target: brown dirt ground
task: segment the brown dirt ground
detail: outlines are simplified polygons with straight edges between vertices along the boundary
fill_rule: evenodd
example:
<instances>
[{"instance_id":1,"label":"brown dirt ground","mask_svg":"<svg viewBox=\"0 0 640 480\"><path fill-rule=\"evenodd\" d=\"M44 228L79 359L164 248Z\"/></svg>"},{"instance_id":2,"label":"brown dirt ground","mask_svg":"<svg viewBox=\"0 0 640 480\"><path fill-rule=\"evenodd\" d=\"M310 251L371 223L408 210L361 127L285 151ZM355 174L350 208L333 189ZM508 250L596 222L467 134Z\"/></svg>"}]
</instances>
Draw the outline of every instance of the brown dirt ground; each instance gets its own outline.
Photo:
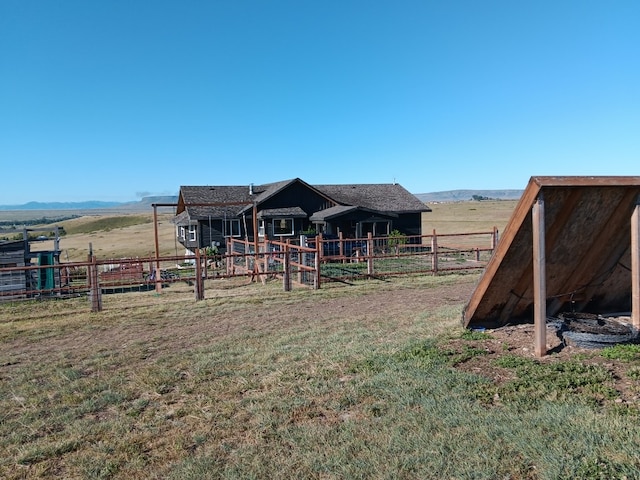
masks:
<instances>
[{"instance_id":1,"label":"brown dirt ground","mask_svg":"<svg viewBox=\"0 0 640 480\"><path fill-rule=\"evenodd\" d=\"M10 341L3 342L0 366L5 366L26 363L51 356L73 357L89 350L102 351L125 349L129 345L147 345L148 361L160 355L163 351L195 348L206 345L220 336L245 331L266 332L285 327L304 328L311 313L315 322L331 323L334 318L352 318L356 321L377 316L383 311L387 317L400 324L418 311L424 311L426 305L432 308L466 303L474 290L476 275L471 275L452 285L441 285L421 290L418 296L413 288L380 290L357 298L315 298L311 295L297 302L294 308L283 309L277 316L270 315L260 303L249 303L242 315L236 311L211 318L211 313L206 311L178 317L170 309L164 314L156 315L153 320L141 317L139 322L120 322L112 319L108 324L85 328L69 329L63 333L51 336L45 341L36 341L20 336ZM456 368L484 376L499 384L512 378L513 371L496 367L493 360L506 354L535 358L533 347L533 324L520 324L486 331L491 338L471 341L473 346L487 351L486 355L476 356ZM602 365L613 374L616 389L621 393L620 402L637 403L640 399L639 381L627 377L628 363L604 358L595 350L562 345L552 329L547 330L547 346L549 354L538 360L542 362L558 362L578 357L582 362ZM231 297L243 294L241 285L228 284L227 287L208 290L207 298ZM461 339L451 339L449 348L462 351L469 341ZM128 316L125 308L122 316Z\"/></svg>"}]
</instances>

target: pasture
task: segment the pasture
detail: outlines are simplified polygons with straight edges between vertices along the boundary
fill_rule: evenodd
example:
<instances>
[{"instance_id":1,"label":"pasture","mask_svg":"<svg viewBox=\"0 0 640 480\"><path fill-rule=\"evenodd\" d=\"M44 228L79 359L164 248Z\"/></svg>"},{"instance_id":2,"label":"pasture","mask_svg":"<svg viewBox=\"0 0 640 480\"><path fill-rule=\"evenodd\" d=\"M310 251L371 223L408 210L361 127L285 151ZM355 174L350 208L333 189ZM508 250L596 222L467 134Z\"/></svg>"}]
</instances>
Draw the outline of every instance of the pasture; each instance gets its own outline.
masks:
<instances>
[{"instance_id":1,"label":"pasture","mask_svg":"<svg viewBox=\"0 0 640 480\"><path fill-rule=\"evenodd\" d=\"M622 345L602 352L565 348L539 361L533 357L531 334L525 327L483 332L464 331L460 326L461 312L480 276L474 273L433 276L410 276L283 292L279 283L248 283L243 279L219 280L203 302L193 302L193 290L184 283L163 291L113 295L110 309L94 314L85 298L0 304L0 478L192 479L221 478L387 479L394 478L507 479L640 478L640 348ZM61 243L91 235L94 247L107 251L112 245L136 251L130 233L153 240L153 224L143 223L68 235ZM443 211L434 210L433 223L463 221L464 214L486 223L491 215L460 204L442 204ZM457 221L444 213L446 208L461 208Z\"/></svg>"}]
</instances>

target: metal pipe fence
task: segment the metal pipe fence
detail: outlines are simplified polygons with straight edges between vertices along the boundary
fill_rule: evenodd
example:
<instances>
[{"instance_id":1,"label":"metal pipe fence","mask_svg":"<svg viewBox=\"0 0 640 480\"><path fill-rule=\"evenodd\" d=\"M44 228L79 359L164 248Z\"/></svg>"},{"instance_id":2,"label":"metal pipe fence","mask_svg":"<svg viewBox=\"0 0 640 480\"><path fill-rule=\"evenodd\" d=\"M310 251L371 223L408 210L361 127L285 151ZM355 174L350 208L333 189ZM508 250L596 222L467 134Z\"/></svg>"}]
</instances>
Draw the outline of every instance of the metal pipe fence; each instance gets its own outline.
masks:
<instances>
[{"instance_id":1,"label":"metal pipe fence","mask_svg":"<svg viewBox=\"0 0 640 480\"><path fill-rule=\"evenodd\" d=\"M210 255L196 251L194 255L157 257L110 259L98 259L91 254L86 262L62 263L47 265L8 266L0 268L0 303L32 299L63 298L88 296L92 311L101 311L104 296L116 293L141 292L159 292L177 285L193 290L196 300L205 299L206 290L215 289L217 280L245 277L248 282L280 281L285 291L302 286L316 289L329 282L341 282L395 275L430 274L480 269L485 267L497 244L497 230L490 232L438 235L407 236L352 238L324 238L320 235L312 238L302 236L294 241L263 240L259 242L230 239L226 255Z\"/></svg>"}]
</instances>

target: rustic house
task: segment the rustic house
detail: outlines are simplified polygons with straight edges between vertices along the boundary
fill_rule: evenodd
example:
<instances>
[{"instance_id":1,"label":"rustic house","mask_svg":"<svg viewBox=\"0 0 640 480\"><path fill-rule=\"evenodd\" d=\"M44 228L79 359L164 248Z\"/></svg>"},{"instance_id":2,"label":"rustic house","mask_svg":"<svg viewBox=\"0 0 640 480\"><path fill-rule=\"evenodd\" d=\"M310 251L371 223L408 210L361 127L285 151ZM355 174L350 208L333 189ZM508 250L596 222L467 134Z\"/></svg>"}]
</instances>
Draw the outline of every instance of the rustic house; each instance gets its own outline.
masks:
<instances>
[{"instance_id":1,"label":"rustic house","mask_svg":"<svg viewBox=\"0 0 640 480\"><path fill-rule=\"evenodd\" d=\"M181 186L175 220L177 240L189 250L213 246L224 252L226 248L226 239L230 237L253 239L256 228L259 238L280 239L295 238L303 233L313 232L348 237L361 237L371 233L375 236L385 236L395 229L407 235L420 235L422 215L431 209L399 184L310 185L298 178L262 185L236 186Z\"/></svg>"}]
</instances>

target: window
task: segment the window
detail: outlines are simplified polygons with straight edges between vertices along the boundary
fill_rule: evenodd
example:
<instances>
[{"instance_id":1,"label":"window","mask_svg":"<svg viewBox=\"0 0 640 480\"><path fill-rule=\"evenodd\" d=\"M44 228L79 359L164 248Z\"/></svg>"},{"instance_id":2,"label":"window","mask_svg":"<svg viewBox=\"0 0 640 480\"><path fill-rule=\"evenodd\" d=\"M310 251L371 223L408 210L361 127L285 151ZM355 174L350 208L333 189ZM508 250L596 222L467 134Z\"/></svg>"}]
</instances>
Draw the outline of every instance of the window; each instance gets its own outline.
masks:
<instances>
[{"instance_id":1,"label":"window","mask_svg":"<svg viewBox=\"0 0 640 480\"><path fill-rule=\"evenodd\" d=\"M196 232L197 226L195 225L190 225L189 228L189 241L196 241Z\"/></svg>"},{"instance_id":2,"label":"window","mask_svg":"<svg viewBox=\"0 0 640 480\"><path fill-rule=\"evenodd\" d=\"M240 228L241 224L239 219L232 219L230 220L225 220L224 225L224 236L239 237L241 236L241 232Z\"/></svg>"},{"instance_id":3,"label":"window","mask_svg":"<svg viewBox=\"0 0 640 480\"><path fill-rule=\"evenodd\" d=\"M264 237L265 235L265 221L263 220L259 220L258 232L258 236L260 237Z\"/></svg>"},{"instance_id":4,"label":"window","mask_svg":"<svg viewBox=\"0 0 640 480\"><path fill-rule=\"evenodd\" d=\"M180 234L179 238L183 240L185 240L185 228L181 226L180 229Z\"/></svg>"},{"instance_id":5,"label":"window","mask_svg":"<svg viewBox=\"0 0 640 480\"><path fill-rule=\"evenodd\" d=\"M281 218L279 219L277 218L273 220L273 232L274 236L279 236L294 235L294 223L292 218Z\"/></svg>"}]
</instances>

